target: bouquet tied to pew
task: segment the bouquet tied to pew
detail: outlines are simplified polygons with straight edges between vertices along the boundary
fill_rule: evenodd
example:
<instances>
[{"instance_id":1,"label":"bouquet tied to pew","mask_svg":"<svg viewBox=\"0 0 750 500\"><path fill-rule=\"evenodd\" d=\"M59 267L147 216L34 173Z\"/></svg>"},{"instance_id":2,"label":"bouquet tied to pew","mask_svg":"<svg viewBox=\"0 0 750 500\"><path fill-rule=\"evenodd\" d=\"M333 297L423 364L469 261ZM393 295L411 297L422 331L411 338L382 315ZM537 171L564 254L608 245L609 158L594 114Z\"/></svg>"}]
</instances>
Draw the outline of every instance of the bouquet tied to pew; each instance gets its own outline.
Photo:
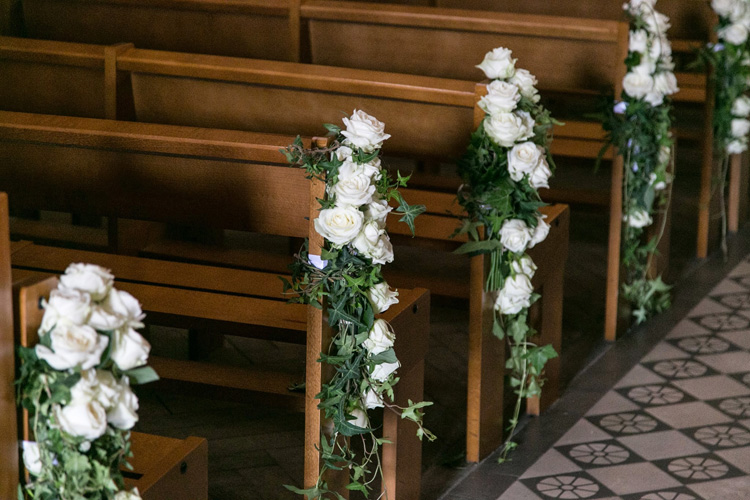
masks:
<instances>
[{"instance_id":1,"label":"bouquet tied to pew","mask_svg":"<svg viewBox=\"0 0 750 500\"><path fill-rule=\"evenodd\" d=\"M60 278L58 286L43 304L45 310L39 330L38 345L17 348L21 363L17 389L17 401L28 413L29 428L35 442L23 442L23 459L31 481L19 489L19 499L28 498L43 500L133 500L141 498L138 491L125 489L121 467L129 468L130 446L130 430L138 420L138 399L129 386L159 379L151 367L146 366L151 345L135 330L142 327L143 314L139 302L129 293L114 288L112 274L106 269L91 264L71 264Z\"/></svg>"},{"instance_id":2,"label":"bouquet tied to pew","mask_svg":"<svg viewBox=\"0 0 750 500\"><path fill-rule=\"evenodd\" d=\"M512 441L523 399L541 394L543 369L547 361L557 355L551 345L538 346L530 340L537 333L529 324L528 310L540 295L535 294L531 281L537 268L527 251L546 239L550 228L539 211L544 205L537 189L547 188L555 166L549 152L553 125L558 124L540 102L536 78L527 70L518 68L510 50L502 47L489 52L479 66L491 81L478 105L486 115L472 136L468 148L458 165L463 184L458 193L458 200L467 214L456 234L467 234L470 240L456 251L474 255L489 254L490 264L484 290L496 294L493 334L508 343L509 353L506 365L511 371L511 384L518 396L514 414L509 423L509 434L500 461L504 461L516 444Z\"/></svg>"},{"instance_id":3,"label":"bouquet tied to pew","mask_svg":"<svg viewBox=\"0 0 750 500\"><path fill-rule=\"evenodd\" d=\"M718 23L715 27L718 43L710 43L700 54L700 62L712 68L710 83L714 93L713 129L714 139L714 156L718 159L720 167L719 184L714 188L720 199L722 222L722 250L726 255L726 233L727 229L725 200L724 195L731 155L741 154L748 149L748 134L750 134L750 98L747 94L750 89L750 0L713 0L711 4L718 17Z\"/></svg>"},{"instance_id":4,"label":"bouquet tied to pew","mask_svg":"<svg viewBox=\"0 0 750 500\"><path fill-rule=\"evenodd\" d=\"M656 0L632 0L623 6L630 25L629 51L625 61L627 72L622 83L623 91L618 102L607 106L604 123L609 139L623 159L623 236L621 261L625 272L621 291L632 308L632 315L638 324L670 307L670 288L652 270L659 242L665 230L666 214L670 201L673 164L672 110L671 95L679 91L674 73L671 46L666 33L670 26L668 17L654 10ZM647 228L653 225L657 215L661 215L658 227L647 238Z\"/></svg>"},{"instance_id":5,"label":"bouquet tied to pew","mask_svg":"<svg viewBox=\"0 0 750 500\"><path fill-rule=\"evenodd\" d=\"M321 353L319 361L335 368L333 376L316 396L328 422L321 438L321 472L316 485L304 490L290 486L285 487L308 498L341 497L336 491L329 491L325 478L326 471L350 469L347 489L369 494L373 480L382 473L379 449L389 436L376 437L367 410L382 407L416 423L418 437L432 440L436 437L423 426L423 408L433 403L409 401L407 408L394 404L394 386L398 383L397 370L400 366L396 353L396 335L388 323L376 316L398 302L398 291L391 289L382 276L381 266L394 261L393 247L386 231L386 219L392 211L402 215L400 219L414 231L414 219L425 210L424 206L409 205L397 189L406 186L408 178L399 175L393 181L379 159L381 144L391 136L384 131L384 124L361 110L355 110L351 116L343 119L345 129L333 124L324 125L333 139L328 148L305 149L300 138L283 152L290 163L306 170L309 177L326 183L326 199L319 199L320 211L314 222L315 229L326 240L321 255L310 254L307 240L293 264L291 281L284 280L284 290L294 294L291 302L310 304L320 309L325 302L333 337L329 352ZM352 450L350 439L355 437L361 438L363 452L360 456Z\"/></svg>"}]
</instances>

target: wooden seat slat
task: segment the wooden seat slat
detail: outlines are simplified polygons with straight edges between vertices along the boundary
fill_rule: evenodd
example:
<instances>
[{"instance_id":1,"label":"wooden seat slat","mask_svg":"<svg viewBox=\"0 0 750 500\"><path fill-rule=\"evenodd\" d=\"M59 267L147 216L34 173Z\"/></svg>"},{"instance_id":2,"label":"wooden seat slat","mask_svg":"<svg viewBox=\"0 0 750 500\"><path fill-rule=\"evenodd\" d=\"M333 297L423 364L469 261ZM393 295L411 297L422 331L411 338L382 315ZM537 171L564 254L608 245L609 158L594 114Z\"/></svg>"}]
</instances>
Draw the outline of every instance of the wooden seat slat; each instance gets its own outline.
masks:
<instances>
[{"instance_id":1,"label":"wooden seat slat","mask_svg":"<svg viewBox=\"0 0 750 500\"><path fill-rule=\"evenodd\" d=\"M35 62L60 65L66 65L104 69L104 47L91 44L53 41L30 39L0 36L0 62L11 60L19 62Z\"/></svg>"}]
</instances>

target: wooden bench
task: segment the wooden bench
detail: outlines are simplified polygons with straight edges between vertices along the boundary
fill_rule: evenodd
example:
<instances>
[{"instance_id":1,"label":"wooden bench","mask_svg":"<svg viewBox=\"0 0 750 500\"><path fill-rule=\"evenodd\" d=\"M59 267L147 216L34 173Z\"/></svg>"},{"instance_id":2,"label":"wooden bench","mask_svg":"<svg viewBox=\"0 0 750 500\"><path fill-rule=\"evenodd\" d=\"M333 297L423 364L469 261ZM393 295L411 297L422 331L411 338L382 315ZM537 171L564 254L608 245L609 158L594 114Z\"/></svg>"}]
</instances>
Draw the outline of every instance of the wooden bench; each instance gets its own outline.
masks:
<instances>
[{"instance_id":1,"label":"wooden bench","mask_svg":"<svg viewBox=\"0 0 750 500\"><path fill-rule=\"evenodd\" d=\"M123 470L126 485L129 489L136 487L144 500L181 500L187 498L202 500L208 500L208 445L206 439L195 437L189 437L183 440L135 432L131 432L131 442L133 457L128 460L134 470ZM27 272L14 272L14 297L16 305L15 317L18 325L18 340L21 345L28 347L38 344L38 332L44 312L40 304L58 284L57 277L42 278ZM24 412L22 435L24 440L33 440L33 435L29 426L28 418Z\"/></svg>"},{"instance_id":2,"label":"wooden bench","mask_svg":"<svg viewBox=\"0 0 750 500\"><path fill-rule=\"evenodd\" d=\"M319 206L316 200L325 193L322 183L310 183L302 169L289 168L278 149L292 142L292 137L79 118L0 112L0 186L11 193L11 205L100 215L234 229L295 237L316 237L311 224ZM288 391L290 382L306 381L304 401L306 420L305 484L309 486L318 478L318 456L314 446L319 442L321 423L315 395L320 391L323 374L318 355L327 350L329 337L318 308L286 304L277 274L66 249L31 244L14 251L13 264L18 271L35 275L61 272L72 261L86 261L110 268L118 278L117 286L139 298L150 317L178 317L244 326L244 335L252 336L256 329L267 339L273 328L276 340L307 344L307 362L304 371L291 375L280 370L233 370L195 361L178 362L152 356L151 363L163 377L300 397L303 395ZM396 389L398 404L421 399L429 323L429 294L424 290L400 290L400 302L383 316L397 332L409 332L399 336L400 382ZM384 412L384 432L392 442L383 448L384 467L389 493L405 499L418 499L421 456L421 444L412 434L415 429L391 412Z\"/></svg>"}]
</instances>

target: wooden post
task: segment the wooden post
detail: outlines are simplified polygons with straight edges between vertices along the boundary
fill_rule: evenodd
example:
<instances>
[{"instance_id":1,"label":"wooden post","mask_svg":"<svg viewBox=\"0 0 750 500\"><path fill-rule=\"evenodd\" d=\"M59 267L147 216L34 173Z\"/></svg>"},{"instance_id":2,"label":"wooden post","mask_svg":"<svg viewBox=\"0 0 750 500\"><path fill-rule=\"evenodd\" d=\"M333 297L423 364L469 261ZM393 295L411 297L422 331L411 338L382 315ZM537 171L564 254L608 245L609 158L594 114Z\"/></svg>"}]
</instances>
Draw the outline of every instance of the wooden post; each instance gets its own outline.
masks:
<instances>
[{"instance_id":1,"label":"wooden post","mask_svg":"<svg viewBox=\"0 0 750 500\"><path fill-rule=\"evenodd\" d=\"M727 209L727 226L728 232L735 233L738 231L740 223L740 215L743 192L742 190L743 184L742 180L743 176L743 155L739 154L735 154L730 156L728 196L726 211ZM745 190L744 198L746 199L747 195Z\"/></svg>"},{"instance_id":2,"label":"wooden post","mask_svg":"<svg viewBox=\"0 0 750 500\"><path fill-rule=\"evenodd\" d=\"M10 265L9 227L7 194L0 192L0 498L7 499L16 498L16 490L19 480L19 454L14 382L15 378L15 348L13 324L13 316L12 283Z\"/></svg>"},{"instance_id":3,"label":"wooden post","mask_svg":"<svg viewBox=\"0 0 750 500\"><path fill-rule=\"evenodd\" d=\"M290 58L290 62L300 62L301 58L301 0L288 0L288 6L289 10L288 17L289 28Z\"/></svg>"}]
</instances>

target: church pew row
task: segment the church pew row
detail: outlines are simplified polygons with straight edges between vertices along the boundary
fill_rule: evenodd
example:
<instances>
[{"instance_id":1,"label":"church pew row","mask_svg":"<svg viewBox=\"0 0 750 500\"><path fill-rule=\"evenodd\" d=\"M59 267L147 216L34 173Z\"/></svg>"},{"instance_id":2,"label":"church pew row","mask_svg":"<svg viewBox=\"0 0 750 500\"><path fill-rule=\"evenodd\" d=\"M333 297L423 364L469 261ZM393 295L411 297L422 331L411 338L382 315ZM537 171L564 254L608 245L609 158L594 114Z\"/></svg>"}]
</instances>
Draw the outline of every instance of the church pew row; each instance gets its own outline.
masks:
<instances>
[{"instance_id":1,"label":"church pew row","mask_svg":"<svg viewBox=\"0 0 750 500\"><path fill-rule=\"evenodd\" d=\"M240 8L231 0L161 0L144 3L133 0L82 1L76 0L24 0L23 6L30 35L42 38L97 43L130 42L148 48L304 62L469 80L475 80L478 72L473 66L485 52L501 44L510 47L529 70L538 76L543 94L560 91L593 95L612 90L619 95L620 68L627 48L627 31L620 3L578 2L574 5L548 1L431 0L376 3L329 0L289 0L274 3L272 14L267 0L255 0ZM671 37L678 59L691 60L693 51L709 40L714 18L707 3L701 0L663 0L657 5L672 21ZM706 133L677 124L678 138L698 141L704 153L701 176L701 197L697 204L698 222L697 256L705 257L718 240L717 204L706 197L717 169L708 152L712 149ZM242 16L243 23L275 30L272 39L290 43L271 44L258 41L254 31L237 36L229 51L210 39L202 45L189 32L199 26L211 26L217 15ZM678 102L706 104L706 75L687 72L681 66L676 74L681 91L673 97ZM171 13L172 25L181 26L188 17L192 23L189 29L176 30L150 29L144 34L146 24L160 21ZM728 207L730 221L740 220L747 204L747 195ZM580 111L577 102L562 106L558 117L567 118L564 113ZM283 27L278 24L281 15L289 21ZM114 26L101 20L115 18ZM566 102L565 92L555 102ZM746 172L737 172L734 178L746 176ZM557 201L570 201L565 198L551 198Z\"/></svg>"},{"instance_id":2,"label":"church pew row","mask_svg":"<svg viewBox=\"0 0 750 500\"><path fill-rule=\"evenodd\" d=\"M19 436L17 428L17 411L15 403L14 365L15 344L30 346L35 344L43 312L39 305L41 298L47 296L49 291L55 284L49 279L41 283L33 283L40 276L32 276L27 272L14 272L11 277L11 256L13 252L29 245L16 243L9 245L7 193L0 193L0 255L2 282L2 293L0 299L3 310L3 328L0 337L0 355L3 360L3 372L0 378L0 415L2 419L0 427L0 452L3 458L0 462L0 497L5 498L15 498L17 485L23 478L19 465ZM129 461L134 469L128 472L126 482L129 488L137 486L144 500L175 500L188 497L206 500L208 496L207 459L207 444L205 439L193 437L182 440L135 432L131 434L133 456ZM27 421L22 419L22 439L27 440L31 438ZM15 321L17 334L12 330Z\"/></svg>"},{"instance_id":3,"label":"church pew row","mask_svg":"<svg viewBox=\"0 0 750 500\"><path fill-rule=\"evenodd\" d=\"M384 146L384 154L413 159L449 160L461 156L473 128L477 102L486 88L467 81L313 65L145 50L126 46L101 47L106 67L117 68L106 73L107 81L104 100L120 111L117 117L139 121L215 128L266 131L275 133L312 135L320 130L320 122L331 121L345 109L363 108L385 122L392 137ZM616 335L615 320L619 278L619 228L622 216L619 189L610 189L609 193L585 188L562 189L554 187L541 193L545 200L597 204L610 209L610 233L608 267L608 318L605 337L613 340ZM602 147L606 136L600 125L592 122L570 122L556 129L551 153L557 157L594 159ZM47 65L46 60L37 55L42 50L75 51L80 45L30 40L31 50L19 50L15 47L28 45L25 39L2 38L0 54L7 53L5 71L12 72L18 59L27 64ZM456 191L459 178L425 174L417 171L412 180L413 186L436 191ZM611 168L611 186L621 185L622 169ZM610 149L604 158L617 163ZM60 80L69 74L60 70ZM2 46L11 48L2 52Z\"/></svg>"},{"instance_id":4,"label":"church pew row","mask_svg":"<svg viewBox=\"0 0 750 500\"><path fill-rule=\"evenodd\" d=\"M237 229L296 237L312 236L312 252L321 245L311 225L325 186L307 180L304 171L284 166L285 158L277 151L293 138L238 132L209 130L90 119L2 112L0 151L1 162L0 185L9 192L11 206L67 211L88 214ZM331 338L319 309L286 303L276 274L242 271L27 244L13 253L13 266L20 272L57 274L72 261L84 261L107 266L119 279L117 286L139 298L147 312L244 325L246 335L252 335L255 324L267 335L270 328L281 330L281 340L293 335L308 348L305 371L292 381L306 381L305 405L306 437L305 484L310 485L317 479L318 461L315 445L319 442L320 414L314 397L320 390L323 374L318 355L326 350ZM401 290L401 302L384 315L399 335L402 369L397 403L422 398L423 371L429 326L429 293L425 290ZM226 370L195 361L179 362L152 357L152 366L166 378L288 394L289 375L280 371ZM411 479L420 475L420 443L414 436L406 437L415 430L391 412L384 412L384 430L393 441L383 453L390 458L384 466L391 490L400 498L418 499L419 484Z\"/></svg>"},{"instance_id":5,"label":"church pew row","mask_svg":"<svg viewBox=\"0 0 750 500\"><path fill-rule=\"evenodd\" d=\"M280 216L261 204L246 207L244 190L250 189L234 162L254 160L270 164L282 187L288 177L301 175L303 171L273 166L285 160L277 151L292 138L240 132L1 112L0 151L5 167L0 170L0 185L17 196L11 199L18 208L68 209L123 217L209 224L221 217L226 228L259 230L262 219ZM281 285L275 273L214 267L31 245L16 250L13 265L30 271L59 272L75 257L110 267L121 281L118 286L138 296L150 312L206 318L218 321L286 329L284 341L303 342L304 310L280 301ZM543 342L561 348L562 276L567 255L569 214L566 206L556 205L544 209L552 228L548 241L531 251L540 266L533 284L542 294L537 325ZM417 219L417 234L423 242L446 240L455 223L454 195L406 189L403 194L410 203L426 203L430 212ZM263 373L260 381L228 375L223 382L238 388L286 393L290 383L300 380L286 374ZM474 386L502 387L502 366L478 351L471 359L484 360L469 383ZM499 413L482 412L482 429L471 434L485 455L499 444L501 427L491 425ZM485 327L491 308L471 311L472 343L494 342L502 355L502 346ZM546 406L557 398L559 363L556 359L547 367L547 389L541 404ZM401 349L419 365L426 349L426 340L403 336ZM101 188L81 204L71 195L85 179ZM166 377L186 374L175 363L154 357L153 365ZM469 282L471 295L482 294L484 268L472 266ZM223 370L192 363L193 382L202 377L222 378ZM39 186L34 190L24 189L39 168L48 168L51 186ZM287 224L284 235L300 236L307 223L281 215ZM503 411L493 388L494 398L469 398L472 406L489 405L495 411ZM426 309L424 296L417 299L402 289L402 309L407 310L416 299L421 309ZM393 235L405 234L404 225L389 221L389 230ZM417 285L422 282L419 276L400 275L399 280ZM158 192L171 199L186 198L173 205L157 201ZM164 153L176 154L178 158L164 164ZM539 412L540 401L529 403L530 412ZM215 307L230 304L229 310L214 311ZM215 173L219 167L229 172L216 177ZM185 207L202 207L198 215ZM140 202L134 207L126 200L138 198ZM272 186L271 198L282 193ZM211 202L218 192L222 203ZM392 322L398 333L400 318ZM408 367L409 357L401 361Z\"/></svg>"}]
</instances>

